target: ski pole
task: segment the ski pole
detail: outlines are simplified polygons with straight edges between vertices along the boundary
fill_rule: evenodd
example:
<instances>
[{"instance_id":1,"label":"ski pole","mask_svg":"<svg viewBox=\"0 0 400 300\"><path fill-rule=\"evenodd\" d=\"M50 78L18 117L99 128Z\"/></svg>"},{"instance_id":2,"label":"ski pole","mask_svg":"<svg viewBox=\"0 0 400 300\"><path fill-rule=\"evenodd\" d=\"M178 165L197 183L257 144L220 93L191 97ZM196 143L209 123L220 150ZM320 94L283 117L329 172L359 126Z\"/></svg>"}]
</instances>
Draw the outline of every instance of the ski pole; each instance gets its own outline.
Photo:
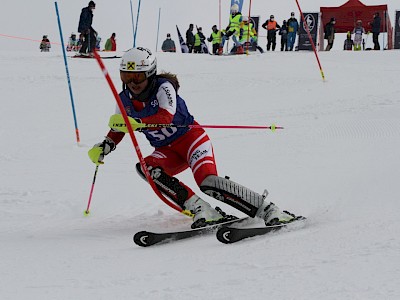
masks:
<instances>
[{"instance_id":1,"label":"ski pole","mask_svg":"<svg viewBox=\"0 0 400 300\"><path fill-rule=\"evenodd\" d=\"M194 124L188 125L182 124L184 125L170 124L143 124L143 129L165 128L203 128L224 129L268 129L272 131L274 131L277 129L284 129L283 127L272 124L271 126L263 126L241 125L200 125Z\"/></svg>"},{"instance_id":2,"label":"ski pole","mask_svg":"<svg viewBox=\"0 0 400 300\"><path fill-rule=\"evenodd\" d=\"M89 210L91 202L92 197L95 184L96 179L99 166L100 165L96 165L96 169L95 170L92 184L89 197L87 207L85 211L84 210L84 215L88 216L90 212Z\"/></svg>"}]
</instances>

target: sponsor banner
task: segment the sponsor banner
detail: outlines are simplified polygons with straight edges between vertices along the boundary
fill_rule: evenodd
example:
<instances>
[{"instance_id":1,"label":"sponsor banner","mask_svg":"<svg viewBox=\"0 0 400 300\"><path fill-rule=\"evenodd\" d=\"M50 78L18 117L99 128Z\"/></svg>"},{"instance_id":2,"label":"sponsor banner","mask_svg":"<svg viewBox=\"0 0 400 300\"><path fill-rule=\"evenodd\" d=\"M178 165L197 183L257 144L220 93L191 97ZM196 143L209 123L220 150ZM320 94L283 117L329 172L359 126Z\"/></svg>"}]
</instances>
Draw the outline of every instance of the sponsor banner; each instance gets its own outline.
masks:
<instances>
[{"instance_id":1,"label":"sponsor banner","mask_svg":"<svg viewBox=\"0 0 400 300\"><path fill-rule=\"evenodd\" d=\"M179 41L181 48L181 52L184 53L188 53L189 51L188 47L185 42L181 35L180 31L179 30L178 26L176 26L179 39Z\"/></svg>"},{"instance_id":2,"label":"sponsor banner","mask_svg":"<svg viewBox=\"0 0 400 300\"><path fill-rule=\"evenodd\" d=\"M242 8L244 0L231 0L231 6L229 7L232 7L232 5L237 4L239 7L239 12L242 12ZM230 14L230 11L229 12Z\"/></svg>"},{"instance_id":3,"label":"sponsor banner","mask_svg":"<svg viewBox=\"0 0 400 300\"><path fill-rule=\"evenodd\" d=\"M396 11L395 14L395 20L394 37L394 49L400 49L400 11Z\"/></svg>"},{"instance_id":4,"label":"sponsor banner","mask_svg":"<svg viewBox=\"0 0 400 300\"><path fill-rule=\"evenodd\" d=\"M299 31L299 35L298 50L313 50L312 47L306 28L306 24L307 24L314 44L315 46L317 44L318 24L319 17L319 13L303 13L305 21L304 22L300 22Z\"/></svg>"}]
</instances>

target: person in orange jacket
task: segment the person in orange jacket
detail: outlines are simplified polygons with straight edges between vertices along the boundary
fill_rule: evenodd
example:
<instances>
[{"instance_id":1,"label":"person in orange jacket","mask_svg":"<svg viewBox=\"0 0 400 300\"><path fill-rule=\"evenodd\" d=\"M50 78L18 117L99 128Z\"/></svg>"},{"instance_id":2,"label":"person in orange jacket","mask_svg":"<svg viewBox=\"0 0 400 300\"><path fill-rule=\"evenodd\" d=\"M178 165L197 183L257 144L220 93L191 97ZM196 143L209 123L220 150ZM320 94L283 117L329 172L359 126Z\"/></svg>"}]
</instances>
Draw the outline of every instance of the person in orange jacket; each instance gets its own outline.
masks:
<instances>
[{"instance_id":1,"label":"person in orange jacket","mask_svg":"<svg viewBox=\"0 0 400 300\"><path fill-rule=\"evenodd\" d=\"M262 25L263 28L267 30L267 41L268 39L267 46L267 51L270 51L272 45L272 51L274 51L276 46L276 32L281 28L275 20L274 17L274 15L271 15L269 19L263 24Z\"/></svg>"}]
</instances>

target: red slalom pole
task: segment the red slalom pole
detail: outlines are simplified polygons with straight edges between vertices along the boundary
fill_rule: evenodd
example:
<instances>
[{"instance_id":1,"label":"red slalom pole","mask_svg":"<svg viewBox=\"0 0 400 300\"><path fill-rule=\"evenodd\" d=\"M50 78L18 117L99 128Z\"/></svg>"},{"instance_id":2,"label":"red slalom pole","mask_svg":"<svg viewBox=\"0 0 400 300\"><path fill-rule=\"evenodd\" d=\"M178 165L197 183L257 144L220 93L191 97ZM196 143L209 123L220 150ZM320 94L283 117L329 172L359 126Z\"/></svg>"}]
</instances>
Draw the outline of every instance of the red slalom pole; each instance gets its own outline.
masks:
<instances>
[{"instance_id":1,"label":"red slalom pole","mask_svg":"<svg viewBox=\"0 0 400 300\"><path fill-rule=\"evenodd\" d=\"M319 66L320 71L323 81L325 81L325 77L322 68L318 55L313 41L312 38L308 25L305 21L305 19L303 13L299 4L298 0L296 0L296 3L298 8L301 15L301 23L305 24L306 31L313 49L315 55Z\"/></svg>"},{"instance_id":2,"label":"red slalom pole","mask_svg":"<svg viewBox=\"0 0 400 300\"><path fill-rule=\"evenodd\" d=\"M130 123L124 107L117 91L106 68L103 63L101 58L96 50L94 50L94 55L111 89L120 111L122 115L127 126L128 132L131 138L133 145L138 157L140 164L148 182L154 191L161 200L169 206L178 211L186 215L190 214L177 205L168 200L163 194L159 191L150 175L148 169L136 138L134 132Z\"/></svg>"}]
</instances>

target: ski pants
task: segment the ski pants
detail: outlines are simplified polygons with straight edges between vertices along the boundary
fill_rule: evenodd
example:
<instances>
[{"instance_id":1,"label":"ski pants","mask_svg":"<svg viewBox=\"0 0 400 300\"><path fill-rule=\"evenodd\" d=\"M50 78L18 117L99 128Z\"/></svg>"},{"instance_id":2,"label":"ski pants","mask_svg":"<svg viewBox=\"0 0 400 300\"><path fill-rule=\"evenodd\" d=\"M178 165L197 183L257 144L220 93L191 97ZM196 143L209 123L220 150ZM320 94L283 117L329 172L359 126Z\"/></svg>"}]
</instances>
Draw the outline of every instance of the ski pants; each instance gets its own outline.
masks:
<instances>
[{"instance_id":1,"label":"ski pants","mask_svg":"<svg viewBox=\"0 0 400 300\"><path fill-rule=\"evenodd\" d=\"M267 46L267 50L268 52L271 48L272 45L272 51L275 51L276 43L276 31L274 30L269 30L267 34L267 41L268 39Z\"/></svg>"},{"instance_id":2,"label":"ski pants","mask_svg":"<svg viewBox=\"0 0 400 300\"><path fill-rule=\"evenodd\" d=\"M296 32L289 32L288 35L287 47L289 51L292 51L294 48L294 46L296 38Z\"/></svg>"},{"instance_id":3,"label":"ski pants","mask_svg":"<svg viewBox=\"0 0 400 300\"><path fill-rule=\"evenodd\" d=\"M96 44L96 37L93 30L89 30L88 32L83 34L84 40L81 48L79 52L82 53L90 53L94 51Z\"/></svg>"},{"instance_id":4,"label":"ski pants","mask_svg":"<svg viewBox=\"0 0 400 300\"><path fill-rule=\"evenodd\" d=\"M171 177L182 172L190 167L197 185L200 186L204 179L210 175L218 175L211 141L203 128L193 128L185 134L167 146L156 148L153 153L145 158L146 166L156 167L160 167ZM181 185L185 186L188 192L188 199L195 194L192 190L181 182Z\"/></svg>"}]
</instances>

